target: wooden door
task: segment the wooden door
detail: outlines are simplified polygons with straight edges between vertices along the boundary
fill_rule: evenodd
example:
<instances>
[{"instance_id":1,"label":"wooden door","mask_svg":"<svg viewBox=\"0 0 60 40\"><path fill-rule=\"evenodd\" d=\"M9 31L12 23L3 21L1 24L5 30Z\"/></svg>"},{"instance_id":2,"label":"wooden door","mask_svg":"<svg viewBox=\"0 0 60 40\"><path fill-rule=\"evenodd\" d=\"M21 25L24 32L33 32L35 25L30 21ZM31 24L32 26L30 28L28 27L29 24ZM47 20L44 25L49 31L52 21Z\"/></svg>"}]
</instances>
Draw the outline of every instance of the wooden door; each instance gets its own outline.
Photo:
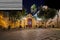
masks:
<instances>
[{"instance_id":1,"label":"wooden door","mask_svg":"<svg viewBox=\"0 0 60 40\"><path fill-rule=\"evenodd\" d=\"M32 26L32 19L30 18L28 18L28 27L31 28Z\"/></svg>"}]
</instances>

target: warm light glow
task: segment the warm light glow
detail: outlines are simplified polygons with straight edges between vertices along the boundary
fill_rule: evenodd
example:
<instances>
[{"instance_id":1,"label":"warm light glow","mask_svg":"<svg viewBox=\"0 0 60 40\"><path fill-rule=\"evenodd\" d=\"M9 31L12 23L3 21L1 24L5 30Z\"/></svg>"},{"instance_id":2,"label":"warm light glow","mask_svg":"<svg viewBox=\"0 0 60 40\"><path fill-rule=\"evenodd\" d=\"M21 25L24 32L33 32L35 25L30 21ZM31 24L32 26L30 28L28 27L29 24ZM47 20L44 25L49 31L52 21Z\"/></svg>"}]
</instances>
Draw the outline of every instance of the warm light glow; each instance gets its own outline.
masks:
<instances>
[{"instance_id":1,"label":"warm light glow","mask_svg":"<svg viewBox=\"0 0 60 40\"><path fill-rule=\"evenodd\" d=\"M27 19L25 17L22 19Z\"/></svg>"},{"instance_id":2,"label":"warm light glow","mask_svg":"<svg viewBox=\"0 0 60 40\"><path fill-rule=\"evenodd\" d=\"M42 8L44 9L48 9L48 6L43 6Z\"/></svg>"},{"instance_id":3,"label":"warm light glow","mask_svg":"<svg viewBox=\"0 0 60 40\"><path fill-rule=\"evenodd\" d=\"M37 22L39 19L39 21L43 20L41 18L37 18Z\"/></svg>"},{"instance_id":4,"label":"warm light glow","mask_svg":"<svg viewBox=\"0 0 60 40\"><path fill-rule=\"evenodd\" d=\"M4 18L1 14L0 16L0 26L5 27L3 28L7 28L8 24L8 21L4 20Z\"/></svg>"}]
</instances>

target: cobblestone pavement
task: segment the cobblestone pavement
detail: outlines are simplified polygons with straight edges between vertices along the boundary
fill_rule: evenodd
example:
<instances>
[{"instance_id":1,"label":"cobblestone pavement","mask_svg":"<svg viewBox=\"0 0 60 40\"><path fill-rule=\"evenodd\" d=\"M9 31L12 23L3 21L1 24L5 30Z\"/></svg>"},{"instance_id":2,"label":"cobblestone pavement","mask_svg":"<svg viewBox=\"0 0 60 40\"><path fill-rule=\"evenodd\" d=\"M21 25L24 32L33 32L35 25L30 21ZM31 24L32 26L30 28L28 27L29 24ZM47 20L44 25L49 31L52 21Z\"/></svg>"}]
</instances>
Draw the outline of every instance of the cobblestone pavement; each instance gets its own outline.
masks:
<instances>
[{"instance_id":1,"label":"cobblestone pavement","mask_svg":"<svg viewBox=\"0 0 60 40\"><path fill-rule=\"evenodd\" d=\"M27 29L15 31L0 31L0 40L60 40L60 29L55 29L57 28L53 29L55 28L46 29L42 29L40 28L38 29Z\"/></svg>"}]
</instances>

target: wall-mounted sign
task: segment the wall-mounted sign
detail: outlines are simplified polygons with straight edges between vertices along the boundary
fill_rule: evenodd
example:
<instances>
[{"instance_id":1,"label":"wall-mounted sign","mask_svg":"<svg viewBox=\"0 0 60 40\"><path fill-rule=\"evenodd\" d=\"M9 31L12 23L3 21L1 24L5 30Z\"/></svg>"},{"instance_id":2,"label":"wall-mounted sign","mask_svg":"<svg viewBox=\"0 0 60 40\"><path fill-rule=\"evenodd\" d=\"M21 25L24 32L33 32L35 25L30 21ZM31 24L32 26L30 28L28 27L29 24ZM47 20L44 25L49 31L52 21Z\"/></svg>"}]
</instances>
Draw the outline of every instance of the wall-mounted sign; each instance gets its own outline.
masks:
<instances>
[{"instance_id":1,"label":"wall-mounted sign","mask_svg":"<svg viewBox=\"0 0 60 40\"><path fill-rule=\"evenodd\" d=\"M22 10L22 0L0 0L0 10Z\"/></svg>"}]
</instances>

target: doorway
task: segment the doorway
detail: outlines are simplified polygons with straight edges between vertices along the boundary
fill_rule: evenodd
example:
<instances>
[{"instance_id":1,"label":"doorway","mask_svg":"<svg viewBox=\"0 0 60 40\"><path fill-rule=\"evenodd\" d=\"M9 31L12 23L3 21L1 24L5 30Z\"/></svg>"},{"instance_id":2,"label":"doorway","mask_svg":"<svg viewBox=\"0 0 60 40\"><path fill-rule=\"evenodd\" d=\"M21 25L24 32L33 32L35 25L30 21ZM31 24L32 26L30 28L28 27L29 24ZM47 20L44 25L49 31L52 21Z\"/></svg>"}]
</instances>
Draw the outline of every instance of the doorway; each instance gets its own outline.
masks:
<instances>
[{"instance_id":1,"label":"doorway","mask_svg":"<svg viewBox=\"0 0 60 40\"><path fill-rule=\"evenodd\" d=\"M31 28L32 28L32 19L30 18L28 18L28 27Z\"/></svg>"}]
</instances>

